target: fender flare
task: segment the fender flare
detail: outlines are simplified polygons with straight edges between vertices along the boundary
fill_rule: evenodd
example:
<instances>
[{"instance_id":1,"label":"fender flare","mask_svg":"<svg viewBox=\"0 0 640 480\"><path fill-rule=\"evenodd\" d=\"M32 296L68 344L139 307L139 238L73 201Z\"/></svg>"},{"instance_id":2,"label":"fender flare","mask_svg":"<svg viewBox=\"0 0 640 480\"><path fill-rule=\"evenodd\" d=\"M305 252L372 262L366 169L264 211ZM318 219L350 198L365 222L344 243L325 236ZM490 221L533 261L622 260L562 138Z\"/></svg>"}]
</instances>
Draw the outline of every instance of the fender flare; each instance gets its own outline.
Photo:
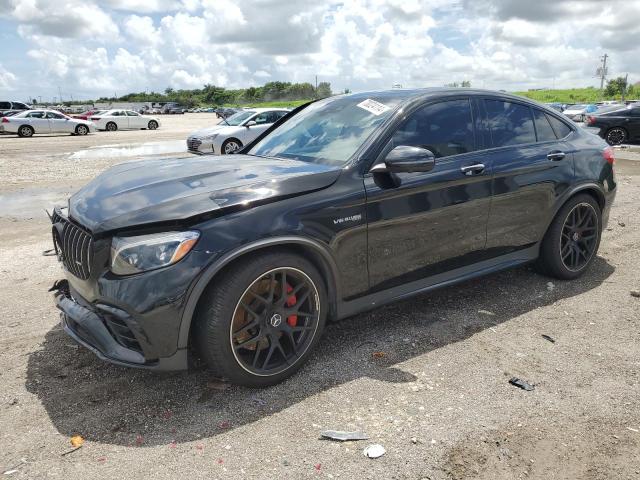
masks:
<instances>
[{"instance_id":1,"label":"fender flare","mask_svg":"<svg viewBox=\"0 0 640 480\"><path fill-rule=\"evenodd\" d=\"M597 192L599 203L604 210L606 199L606 194L603 186L595 182L586 182L575 185L568 189L559 196L556 201L551 216L547 220L547 225L544 233L545 235L558 212L566 202L568 199L577 194L587 190L593 190Z\"/></svg>"},{"instance_id":2,"label":"fender flare","mask_svg":"<svg viewBox=\"0 0 640 480\"><path fill-rule=\"evenodd\" d=\"M216 274L233 261L246 254L265 248L293 244L308 248L315 252L324 261L320 272L326 275L328 294L330 302L330 311L335 312L339 289L339 277L337 265L332 255L327 247L321 243L306 237L294 236L279 236L256 241L226 253L208 266L203 270L188 294L181 318L177 349L183 349L188 347L190 329L197 305L204 291Z\"/></svg>"}]
</instances>

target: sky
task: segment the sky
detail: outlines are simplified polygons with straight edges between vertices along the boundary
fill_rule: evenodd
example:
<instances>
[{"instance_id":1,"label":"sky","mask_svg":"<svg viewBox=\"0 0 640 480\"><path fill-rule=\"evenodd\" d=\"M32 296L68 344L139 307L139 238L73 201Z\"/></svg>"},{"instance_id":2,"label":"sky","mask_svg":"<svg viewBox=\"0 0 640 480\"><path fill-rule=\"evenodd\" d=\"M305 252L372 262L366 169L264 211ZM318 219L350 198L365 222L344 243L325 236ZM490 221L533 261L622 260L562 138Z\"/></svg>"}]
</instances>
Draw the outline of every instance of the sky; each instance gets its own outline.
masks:
<instances>
[{"instance_id":1,"label":"sky","mask_svg":"<svg viewBox=\"0 0 640 480\"><path fill-rule=\"evenodd\" d=\"M595 74L602 55L608 53L609 77L628 74L630 82L640 81L640 0L340 0L100 0L0 0L0 99L15 100L44 99L84 99L144 91L162 91L166 88L200 88L205 84L236 88L261 85L269 81L311 82L329 81L334 92L389 88L396 83L408 87L440 86L469 79L474 87L511 90L600 86Z\"/></svg>"}]
</instances>

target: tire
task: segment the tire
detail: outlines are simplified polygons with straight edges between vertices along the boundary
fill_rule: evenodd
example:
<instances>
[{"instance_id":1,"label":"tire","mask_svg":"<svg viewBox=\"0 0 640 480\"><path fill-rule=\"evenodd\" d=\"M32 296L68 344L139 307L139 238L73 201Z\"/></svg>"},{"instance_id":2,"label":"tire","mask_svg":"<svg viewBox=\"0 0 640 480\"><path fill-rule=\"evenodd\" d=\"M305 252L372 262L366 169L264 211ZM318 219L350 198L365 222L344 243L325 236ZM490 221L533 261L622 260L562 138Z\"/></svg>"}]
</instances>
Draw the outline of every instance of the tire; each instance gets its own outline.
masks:
<instances>
[{"instance_id":1,"label":"tire","mask_svg":"<svg viewBox=\"0 0 640 480\"><path fill-rule=\"evenodd\" d=\"M150 130L154 130L158 128L158 124L156 121L152 120L148 122L148 129Z\"/></svg>"},{"instance_id":2,"label":"tire","mask_svg":"<svg viewBox=\"0 0 640 480\"><path fill-rule=\"evenodd\" d=\"M19 127L18 131L18 135L21 137L31 137L34 135L35 131L34 131L33 127L32 127L28 125L23 125Z\"/></svg>"},{"instance_id":3,"label":"tire","mask_svg":"<svg viewBox=\"0 0 640 480\"><path fill-rule=\"evenodd\" d=\"M231 154L239 150L243 147L242 143L238 140L234 138L230 138L225 141L222 145L221 150L221 154Z\"/></svg>"},{"instance_id":4,"label":"tire","mask_svg":"<svg viewBox=\"0 0 640 480\"><path fill-rule=\"evenodd\" d=\"M89 132L89 128L85 125L81 124L76 127L75 132L78 136L79 135L83 136L88 134Z\"/></svg>"},{"instance_id":5,"label":"tire","mask_svg":"<svg viewBox=\"0 0 640 480\"><path fill-rule=\"evenodd\" d=\"M297 255L276 251L241 261L220 277L203 293L196 315L192 340L200 356L216 376L244 386L263 387L276 384L294 374L307 360L322 334L326 320L327 297L323 279L315 267L305 259ZM280 285L286 285L286 292L283 297ZM297 315L290 315L298 302ZM265 290L260 292L257 286L266 286ZM259 296L249 292L258 290ZM274 303L269 302L270 295ZM282 272L287 273L283 279ZM303 314L302 309L309 310Z\"/></svg>"},{"instance_id":6,"label":"tire","mask_svg":"<svg viewBox=\"0 0 640 480\"><path fill-rule=\"evenodd\" d=\"M117 131L118 129L118 127L116 123L114 122L108 122L106 125L106 130L109 131Z\"/></svg>"},{"instance_id":7,"label":"tire","mask_svg":"<svg viewBox=\"0 0 640 480\"><path fill-rule=\"evenodd\" d=\"M541 271L546 274L562 280L570 280L580 277L589 267L595 258L598 250L601 237L602 217L600 206L594 198L587 194L578 194L567 201L554 218L541 244L538 266ZM577 224L577 228L570 228L573 223Z\"/></svg>"},{"instance_id":8,"label":"tire","mask_svg":"<svg viewBox=\"0 0 640 480\"><path fill-rule=\"evenodd\" d=\"M624 128L620 127L613 127L607 131L605 135L605 139L609 145L619 145L623 143L627 140L628 136L627 132Z\"/></svg>"}]
</instances>

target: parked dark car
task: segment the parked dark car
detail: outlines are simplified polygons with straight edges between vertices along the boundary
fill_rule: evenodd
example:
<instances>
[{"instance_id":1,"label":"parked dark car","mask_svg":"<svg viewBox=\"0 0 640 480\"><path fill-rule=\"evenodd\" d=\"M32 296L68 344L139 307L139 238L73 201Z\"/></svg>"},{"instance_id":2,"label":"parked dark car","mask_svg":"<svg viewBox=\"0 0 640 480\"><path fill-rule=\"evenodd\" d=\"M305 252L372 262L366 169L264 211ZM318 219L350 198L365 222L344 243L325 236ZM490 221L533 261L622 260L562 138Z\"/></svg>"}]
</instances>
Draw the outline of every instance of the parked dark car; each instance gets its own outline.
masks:
<instances>
[{"instance_id":1,"label":"parked dark car","mask_svg":"<svg viewBox=\"0 0 640 480\"><path fill-rule=\"evenodd\" d=\"M226 107L222 107L215 110L216 116L219 118L227 118L233 115L241 110L242 109Z\"/></svg>"},{"instance_id":2,"label":"parked dark car","mask_svg":"<svg viewBox=\"0 0 640 480\"><path fill-rule=\"evenodd\" d=\"M601 113L599 112L587 116L585 123L589 129L604 139L611 145L619 145L629 141L640 141L640 104L630 104L632 105L620 106Z\"/></svg>"},{"instance_id":3,"label":"parked dark car","mask_svg":"<svg viewBox=\"0 0 640 480\"><path fill-rule=\"evenodd\" d=\"M24 103L20 102L4 101L0 101L0 117L4 116L8 113L13 112L14 114L23 111L31 109L31 107Z\"/></svg>"},{"instance_id":4,"label":"parked dark car","mask_svg":"<svg viewBox=\"0 0 640 480\"><path fill-rule=\"evenodd\" d=\"M365 93L327 98L299 107L239 152L213 161L208 157L145 160L111 167L70 198L67 208L56 208L52 217L55 248L67 275L54 286L56 304L62 312L62 326L69 335L104 359L123 365L162 370L186 369L190 358L199 357L219 376L244 385L263 386L279 382L297 370L309 356L328 320L340 319L423 292L531 261L555 278L573 279L583 274L594 260L616 191L611 147L551 109L519 97L473 89L423 89Z\"/></svg>"}]
</instances>

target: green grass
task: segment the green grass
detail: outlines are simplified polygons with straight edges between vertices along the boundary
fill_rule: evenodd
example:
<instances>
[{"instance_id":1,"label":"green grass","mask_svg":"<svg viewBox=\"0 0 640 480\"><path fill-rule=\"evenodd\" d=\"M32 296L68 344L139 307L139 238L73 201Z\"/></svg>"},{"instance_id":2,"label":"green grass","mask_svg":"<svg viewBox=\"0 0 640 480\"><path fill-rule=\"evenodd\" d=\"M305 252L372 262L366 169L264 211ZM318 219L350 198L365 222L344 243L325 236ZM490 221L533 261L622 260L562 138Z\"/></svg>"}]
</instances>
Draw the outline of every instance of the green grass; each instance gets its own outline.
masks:
<instances>
[{"instance_id":1,"label":"green grass","mask_svg":"<svg viewBox=\"0 0 640 480\"><path fill-rule=\"evenodd\" d=\"M592 87L586 88L563 89L551 90L533 90L521 92L513 92L514 94L526 97L539 102L546 103L556 102L559 103L594 103L603 100L619 100L620 96L613 98L605 97L600 90Z\"/></svg>"}]
</instances>

